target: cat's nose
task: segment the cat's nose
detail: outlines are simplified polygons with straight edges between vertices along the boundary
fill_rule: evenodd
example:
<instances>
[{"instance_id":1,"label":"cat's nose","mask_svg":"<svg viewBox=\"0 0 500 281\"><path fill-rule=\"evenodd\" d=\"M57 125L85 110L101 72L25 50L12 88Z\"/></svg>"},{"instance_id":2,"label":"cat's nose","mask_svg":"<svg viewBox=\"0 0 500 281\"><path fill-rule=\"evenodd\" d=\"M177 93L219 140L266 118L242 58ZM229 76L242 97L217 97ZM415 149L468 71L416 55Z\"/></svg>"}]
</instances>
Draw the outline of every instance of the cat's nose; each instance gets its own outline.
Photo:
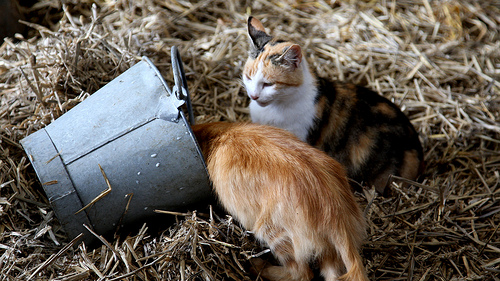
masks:
<instances>
[{"instance_id":1,"label":"cat's nose","mask_svg":"<svg viewBox=\"0 0 500 281\"><path fill-rule=\"evenodd\" d=\"M255 95L251 94L250 96L252 100L257 100L259 97L259 95Z\"/></svg>"}]
</instances>

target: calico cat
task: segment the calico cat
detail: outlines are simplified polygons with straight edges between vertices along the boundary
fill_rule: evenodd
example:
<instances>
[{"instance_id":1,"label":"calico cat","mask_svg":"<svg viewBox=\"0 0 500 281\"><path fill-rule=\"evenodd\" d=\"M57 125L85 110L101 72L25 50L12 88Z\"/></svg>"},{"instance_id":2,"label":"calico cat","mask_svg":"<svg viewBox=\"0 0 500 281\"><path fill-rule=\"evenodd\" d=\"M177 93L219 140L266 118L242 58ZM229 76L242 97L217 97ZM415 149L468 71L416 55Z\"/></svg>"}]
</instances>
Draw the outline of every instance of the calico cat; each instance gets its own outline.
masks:
<instances>
[{"instance_id":1,"label":"calico cat","mask_svg":"<svg viewBox=\"0 0 500 281\"><path fill-rule=\"evenodd\" d=\"M223 207L241 223L243 227L253 232L257 239L266 243L283 266L268 266L263 269L262 276L270 280L309 280L314 276L308 264L316 260L326 281L343 280L368 281L359 251L360 246L365 235L365 220L351 190L342 166L327 154L299 140L292 134L282 129L253 123L232 123L216 122L192 127L205 159L214 190Z\"/></svg>"},{"instance_id":2,"label":"calico cat","mask_svg":"<svg viewBox=\"0 0 500 281\"><path fill-rule=\"evenodd\" d=\"M377 191L383 194L391 174L414 180L423 170L423 151L416 131L406 116L389 100L366 88L346 83L334 82L316 76L311 73L307 61L303 58L301 47L293 43L276 39L266 33L263 24L255 18L248 17L248 32L250 39L249 57L243 69L243 80L248 96L252 99L249 106L252 122L270 125L286 129L304 141L326 152L345 166L349 178L358 183L363 183L369 186L375 186Z\"/></svg>"}]
</instances>

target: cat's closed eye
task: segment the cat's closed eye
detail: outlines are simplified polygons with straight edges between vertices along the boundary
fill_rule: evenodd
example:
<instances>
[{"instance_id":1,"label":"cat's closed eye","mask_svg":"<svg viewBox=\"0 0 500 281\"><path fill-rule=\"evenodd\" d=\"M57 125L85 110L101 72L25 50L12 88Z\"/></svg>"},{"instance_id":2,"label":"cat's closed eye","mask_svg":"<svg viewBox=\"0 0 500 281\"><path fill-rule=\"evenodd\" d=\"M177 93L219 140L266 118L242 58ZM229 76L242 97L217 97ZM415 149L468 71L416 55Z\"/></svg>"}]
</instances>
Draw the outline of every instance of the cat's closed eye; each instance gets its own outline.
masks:
<instances>
[{"instance_id":1,"label":"cat's closed eye","mask_svg":"<svg viewBox=\"0 0 500 281\"><path fill-rule=\"evenodd\" d=\"M274 83L268 82L264 83L263 82L263 87L270 87L274 85Z\"/></svg>"}]
</instances>

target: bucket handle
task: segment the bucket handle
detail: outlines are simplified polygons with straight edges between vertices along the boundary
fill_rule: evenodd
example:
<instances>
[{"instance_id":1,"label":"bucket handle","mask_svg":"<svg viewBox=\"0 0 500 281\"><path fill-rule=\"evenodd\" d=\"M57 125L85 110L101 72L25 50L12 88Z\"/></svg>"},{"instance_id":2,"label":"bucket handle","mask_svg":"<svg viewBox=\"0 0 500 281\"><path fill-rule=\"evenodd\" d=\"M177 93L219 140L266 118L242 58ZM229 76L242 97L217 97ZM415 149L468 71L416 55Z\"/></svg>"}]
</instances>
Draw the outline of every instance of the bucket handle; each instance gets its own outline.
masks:
<instances>
[{"instance_id":1,"label":"bucket handle","mask_svg":"<svg viewBox=\"0 0 500 281\"><path fill-rule=\"evenodd\" d=\"M177 99L185 101L187 108L189 119L189 123L194 126L195 120L193 112L192 107L191 101L184 70L180 54L176 46L171 46L171 56L172 68L174 79L174 86L171 92L176 95Z\"/></svg>"}]
</instances>

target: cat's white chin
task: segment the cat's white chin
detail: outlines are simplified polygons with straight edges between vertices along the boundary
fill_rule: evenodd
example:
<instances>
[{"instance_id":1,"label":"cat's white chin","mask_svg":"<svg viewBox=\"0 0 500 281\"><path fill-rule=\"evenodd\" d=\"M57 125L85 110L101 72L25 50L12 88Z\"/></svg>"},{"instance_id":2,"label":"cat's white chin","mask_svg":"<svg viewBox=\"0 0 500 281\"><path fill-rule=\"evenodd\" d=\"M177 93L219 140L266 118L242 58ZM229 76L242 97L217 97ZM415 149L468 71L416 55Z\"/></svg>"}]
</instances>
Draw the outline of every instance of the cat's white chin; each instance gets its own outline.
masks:
<instances>
[{"instance_id":1,"label":"cat's white chin","mask_svg":"<svg viewBox=\"0 0 500 281\"><path fill-rule=\"evenodd\" d=\"M264 107L268 106L271 102L272 101L257 101L259 100L255 101L260 107Z\"/></svg>"}]
</instances>

